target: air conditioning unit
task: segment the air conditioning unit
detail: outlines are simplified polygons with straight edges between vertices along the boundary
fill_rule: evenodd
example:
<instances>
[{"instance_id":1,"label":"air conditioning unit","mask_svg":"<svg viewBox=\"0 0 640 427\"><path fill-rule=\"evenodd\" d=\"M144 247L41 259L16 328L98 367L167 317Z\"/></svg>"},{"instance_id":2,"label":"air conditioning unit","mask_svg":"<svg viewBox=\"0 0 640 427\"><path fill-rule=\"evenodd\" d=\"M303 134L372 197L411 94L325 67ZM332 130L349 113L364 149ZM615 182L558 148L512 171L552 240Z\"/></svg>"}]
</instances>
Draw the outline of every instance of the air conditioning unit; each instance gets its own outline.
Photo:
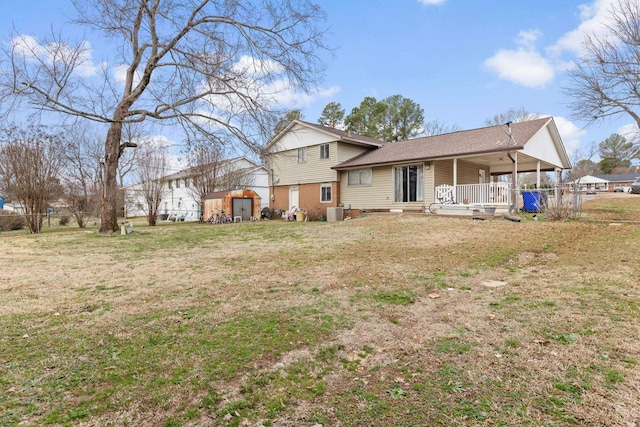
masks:
<instances>
[{"instance_id":1,"label":"air conditioning unit","mask_svg":"<svg viewBox=\"0 0 640 427\"><path fill-rule=\"evenodd\" d=\"M327 221L342 221L343 219L343 208L341 207L330 207L328 208L327 209Z\"/></svg>"}]
</instances>

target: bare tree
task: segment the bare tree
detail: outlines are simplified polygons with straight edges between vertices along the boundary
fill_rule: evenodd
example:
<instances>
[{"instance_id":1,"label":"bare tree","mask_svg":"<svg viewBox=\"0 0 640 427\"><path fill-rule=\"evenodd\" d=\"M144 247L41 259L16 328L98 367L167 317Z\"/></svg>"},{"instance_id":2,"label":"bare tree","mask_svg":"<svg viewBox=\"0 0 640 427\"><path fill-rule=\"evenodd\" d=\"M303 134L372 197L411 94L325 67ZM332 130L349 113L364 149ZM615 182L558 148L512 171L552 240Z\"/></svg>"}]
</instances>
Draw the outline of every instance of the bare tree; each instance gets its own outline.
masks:
<instances>
[{"instance_id":1,"label":"bare tree","mask_svg":"<svg viewBox=\"0 0 640 427\"><path fill-rule=\"evenodd\" d=\"M43 219L52 202L63 194L60 179L65 160L60 147L64 145L64 137L59 133L54 132L45 127L38 124L32 124L25 127L11 125L0 130L0 189L13 199L19 201L23 207L28 225L31 233L39 233L42 227Z\"/></svg>"},{"instance_id":2,"label":"bare tree","mask_svg":"<svg viewBox=\"0 0 640 427\"><path fill-rule=\"evenodd\" d=\"M159 147L149 144L138 148L137 164L135 169L135 173L138 183L135 187L135 195L137 200L142 200L144 204L147 221L149 226L155 226L157 222L158 211L162 199L167 195L168 189L164 184L164 177L168 174L169 168L169 164L168 155L166 147Z\"/></svg>"},{"instance_id":3,"label":"bare tree","mask_svg":"<svg viewBox=\"0 0 640 427\"><path fill-rule=\"evenodd\" d=\"M85 228L87 216L97 214L99 206L102 147L103 143L101 139L84 126L79 125L67 130L67 144L65 149L61 151L65 157L65 171L63 179L65 190L64 198L79 227Z\"/></svg>"},{"instance_id":4,"label":"bare tree","mask_svg":"<svg viewBox=\"0 0 640 427\"><path fill-rule=\"evenodd\" d=\"M445 122L438 119L435 119L424 123L424 131L427 136L433 136L438 135L455 132L461 130L460 126L456 124L448 124Z\"/></svg>"},{"instance_id":5,"label":"bare tree","mask_svg":"<svg viewBox=\"0 0 640 427\"><path fill-rule=\"evenodd\" d=\"M597 154L598 154L599 148L598 144L594 141L592 141L587 148L586 151L576 150L573 154L571 161L573 168L566 173L566 181L574 181L583 176L597 174L600 170L598 164L591 159Z\"/></svg>"},{"instance_id":6,"label":"bare tree","mask_svg":"<svg viewBox=\"0 0 640 427\"><path fill-rule=\"evenodd\" d=\"M568 72L572 82L571 86L566 88L566 92L572 99L570 106L576 116L591 123L604 118L620 115L629 115L640 127L640 89L639 85L640 69L640 3L634 0L618 0L614 4L606 26L606 33L588 35L583 42L584 53L573 69Z\"/></svg>"},{"instance_id":7,"label":"bare tree","mask_svg":"<svg viewBox=\"0 0 640 427\"><path fill-rule=\"evenodd\" d=\"M496 126L503 125L509 122L520 122L538 119L542 116L536 113L532 113L528 111L522 107L518 108L511 108L504 112L499 114L497 114L490 118L485 119L485 126Z\"/></svg>"},{"instance_id":8,"label":"bare tree","mask_svg":"<svg viewBox=\"0 0 640 427\"><path fill-rule=\"evenodd\" d=\"M37 43L27 36L17 35L4 49L7 61L0 73L0 89L4 107L10 108L22 102L42 111L77 116L107 125L108 129L104 143L104 190L101 205L101 232L117 231L117 173L119 161L130 143L123 140L123 125L153 120L171 125L180 124L189 135L204 134L216 145L236 140L257 151L272 129L263 125L272 114L277 93L282 90L310 89L317 81L323 68L317 51L325 49L323 42L324 29L317 26L324 18L323 10L309 1L265 0L260 2L249 0L218 1L210 0L72 0L79 17L75 22L98 32L113 43L110 50L114 57L102 64L122 64L122 74L115 73L106 66L94 67L90 60L90 45L85 41L71 43L56 34Z\"/></svg>"},{"instance_id":9,"label":"bare tree","mask_svg":"<svg viewBox=\"0 0 640 427\"><path fill-rule=\"evenodd\" d=\"M117 174L120 187L125 187L125 178L133 171L137 164L137 150L133 149L134 150L125 150L122 154L118 162ZM135 148L137 145L137 141L143 140L143 131L141 123L128 123L123 125L122 135L123 141L127 142L130 148Z\"/></svg>"}]
</instances>

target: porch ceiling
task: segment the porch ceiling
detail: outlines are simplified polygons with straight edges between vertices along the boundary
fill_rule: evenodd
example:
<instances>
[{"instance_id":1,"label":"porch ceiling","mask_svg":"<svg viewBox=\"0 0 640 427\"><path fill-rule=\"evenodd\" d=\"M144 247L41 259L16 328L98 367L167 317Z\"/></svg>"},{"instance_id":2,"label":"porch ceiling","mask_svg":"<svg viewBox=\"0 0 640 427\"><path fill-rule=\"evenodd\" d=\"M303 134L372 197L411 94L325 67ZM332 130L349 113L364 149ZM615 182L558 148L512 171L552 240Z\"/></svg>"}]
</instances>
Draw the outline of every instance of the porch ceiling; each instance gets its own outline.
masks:
<instances>
[{"instance_id":1,"label":"porch ceiling","mask_svg":"<svg viewBox=\"0 0 640 427\"><path fill-rule=\"evenodd\" d=\"M482 166L489 167L492 175L497 175L511 173L512 171L512 162L506 152L498 152L494 153L489 153L463 158L463 160ZM535 172L537 169L537 165L538 159L528 155L518 152L517 158L518 166L518 172ZM555 171L555 166L547 162L540 161L540 171Z\"/></svg>"}]
</instances>

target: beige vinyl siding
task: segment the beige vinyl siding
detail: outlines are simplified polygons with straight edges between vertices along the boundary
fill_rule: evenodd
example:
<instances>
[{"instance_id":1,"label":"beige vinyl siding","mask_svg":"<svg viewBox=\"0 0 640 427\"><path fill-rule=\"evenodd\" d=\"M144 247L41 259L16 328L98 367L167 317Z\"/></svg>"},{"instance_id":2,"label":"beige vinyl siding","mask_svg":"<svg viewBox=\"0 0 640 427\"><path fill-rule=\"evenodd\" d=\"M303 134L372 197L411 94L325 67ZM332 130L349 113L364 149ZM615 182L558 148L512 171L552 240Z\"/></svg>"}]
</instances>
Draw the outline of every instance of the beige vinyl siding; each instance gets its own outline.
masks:
<instances>
[{"instance_id":1,"label":"beige vinyl siding","mask_svg":"<svg viewBox=\"0 0 640 427\"><path fill-rule=\"evenodd\" d=\"M434 187L435 170L433 162L426 162L424 168L424 192L423 201L426 206L434 201L435 197L434 196ZM429 165L429 170L426 169L427 165Z\"/></svg>"},{"instance_id":2,"label":"beige vinyl siding","mask_svg":"<svg viewBox=\"0 0 640 427\"><path fill-rule=\"evenodd\" d=\"M308 146L307 149L306 163L298 163L298 149L290 150L270 155L270 166L273 171L275 179L279 179L278 185L288 185L336 181L338 175L336 171L331 168L337 164L336 142L331 142L329 149L329 159L320 159L320 145Z\"/></svg>"},{"instance_id":3,"label":"beige vinyl siding","mask_svg":"<svg viewBox=\"0 0 640 427\"><path fill-rule=\"evenodd\" d=\"M367 151L374 149L370 147L364 147L350 144L342 143L337 143L337 163L341 163L351 159Z\"/></svg>"},{"instance_id":4,"label":"beige vinyl siding","mask_svg":"<svg viewBox=\"0 0 640 427\"><path fill-rule=\"evenodd\" d=\"M372 184L368 186L364 185L352 186L348 186L348 171L341 171L340 188L340 197L341 201L346 208L349 204L352 209L388 209L392 207L393 203L393 188L392 167L382 167L372 168Z\"/></svg>"},{"instance_id":5,"label":"beige vinyl siding","mask_svg":"<svg viewBox=\"0 0 640 427\"><path fill-rule=\"evenodd\" d=\"M479 171L481 168L477 165L468 161L458 160L457 165L457 184L475 184L479 182ZM454 181L453 174L453 160L442 160L434 162L435 186L446 185L453 185Z\"/></svg>"},{"instance_id":6,"label":"beige vinyl siding","mask_svg":"<svg viewBox=\"0 0 640 427\"><path fill-rule=\"evenodd\" d=\"M424 188L423 201L407 203L398 203L394 202L394 181L393 174L394 166L372 167L372 185L368 186L348 186L348 171L342 171L340 177L340 193L341 201L345 207L350 205L352 209L382 210L395 209L423 209L427 201L433 199L433 167L428 170L423 165Z\"/></svg>"},{"instance_id":7,"label":"beige vinyl siding","mask_svg":"<svg viewBox=\"0 0 640 427\"><path fill-rule=\"evenodd\" d=\"M453 160L443 160L441 161L435 161L433 169L434 169L434 181L435 187L442 185L453 185Z\"/></svg>"}]
</instances>

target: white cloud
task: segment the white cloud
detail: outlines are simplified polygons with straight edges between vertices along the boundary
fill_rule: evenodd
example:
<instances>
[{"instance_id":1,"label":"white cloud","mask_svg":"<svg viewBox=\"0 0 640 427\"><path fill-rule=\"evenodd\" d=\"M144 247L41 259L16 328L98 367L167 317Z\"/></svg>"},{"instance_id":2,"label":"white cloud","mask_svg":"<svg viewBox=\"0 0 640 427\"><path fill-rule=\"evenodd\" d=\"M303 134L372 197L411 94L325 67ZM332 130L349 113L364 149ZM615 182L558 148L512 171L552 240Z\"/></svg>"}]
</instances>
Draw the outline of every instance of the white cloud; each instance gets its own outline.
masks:
<instances>
[{"instance_id":1,"label":"white cloud","mask_svg":"<svg viewBox=\"0 0 640 427\"><path fill-rule=\"evenodd\" d=\"M640 137L640 130L635 123L631 123L620 127L616 132L620 135L626 138L628 141L637 142Z\"/></svg>"},{"instance_id":2,"label":"white cloud","mask_svg":"<svg viewBox=\"0 0 640 427\"><path fill-rule=\"evenodd\" d=\"M553 44L544 48L544 54L535 48L535 44L541 35L538 30L521 31L517 39L518 49L501 49L493 56L484 61L483 65L491 71L497 74L499 78L528 87L541 87L551 82L557 73L567 71L574 66L573 57L583 54L583 42L586 36L593 34L601 38L607 34L607 23L617 0L596 0L589 4L583 4L578 7L580 13L581 23L574 29L566 33ZM562 58L566 53L571 56Z\"/></svg>"},{"instance_id":3,"label":"white cloud","mask_svg":"<svg viewBox=\"0 0 640 427\"><path fill-rule=\"evenodd\" d=\"M569 120L561 116L554 116L554 120L558 129L564 145L569 157L578 150L583 138L587 135L587 131L577 126Z\"/></svg>"},{"instance_id":4,"label":"white cloud","mask_svg":"<svg viewBox=\"0 0 640 427\"><path fill-rule=\"evenodd\" d=\"M330 98L341 91L340 86L332 86L328 88L317 88L309 93L294 91L289 88L283 80L272 86L270 90L274 91L273 99L276 104L290 108L302 108L309 105L318 98Z\"/></svg>"},{"instance_id":5,"label":"white cloud","mask_svg":"<svg viewBox=\"0 0 640 427\"><path fill-rule=\"evenodd\" d=\"M584 4L579 6L581 19L582 21L578 27L566 33L553 45L548 48L548 53L557 57L564 52L569 52L580 56L583 52L582 42L587 34L594 34L600 37L604 35L607 31L606 25L616 0L597 0L589 5Z\"/></svg>"},{"instance_id":6,"label":"white cloud","mask_svg":"<svg viewBox=\"0 0 640 427\"><path fill-rule=\"evenodd\" d=\"M126 81L126 75L129 65L123 64L112 67L111 71L115 81L119 85L124 85ZM141 79L141 74L137 69L134 74L134 78L133 85L137 85Z\"/></svg>"},{"instance_id":7,"label":"white cloud","mask_svg":"<svg viewBox=\"0 0 640 427\"><path fill-rule=\"evenodd\" d=\"M442 4L447 0L417 0L421 3L425 5L438 5Z\"/></svg>"},{"instance_id":8,"label":"white cloud","mask_svg":"<svg viewBox=\"0 0 640 427\"><path fill-rule=\"evenodd\" d=\"M91 58L92 49L89 41L82 41L77 47L73 47L67 44L52 42L45 44L41 44L36 37L26 35L21 35L14 38L10 42L15 53L21 56L28 62L34 62L38 61L45 65L50 66L57 63L74 64L75 67L73 73L80 77L90 77L97 74L99 67L94 64Z\"/></svg>"},{"instance_id":9,"label":"white cloud","mask_svg":"<svg viewBox=\"0 0 640 427\"><path fill-rule=\"evenodd\" d=\"M269 74L280 74L284 72L284 68L279 64L273 61L267 60L261 60L245 55L243 55L231 68L232 71L245 77L253 79L263 77Z\"/></svg>"},{"instance_id":10,"label":"white cloud","mask_svg":"<svg viewBox=\"0 0 640 427\"><path fill-rule=\"evenodd\" d=\"M483 66L493 72L497 74L499 78L528 87L536 88L545 86L553 80L555 76L555 70L551 63L539 53L535 49L535 44L541 33L537 30L531 30L527 31L521 31L518 36L517 43L520 47L514 50L503 49L484 61Z\"/></svg>"}]
</instances>

